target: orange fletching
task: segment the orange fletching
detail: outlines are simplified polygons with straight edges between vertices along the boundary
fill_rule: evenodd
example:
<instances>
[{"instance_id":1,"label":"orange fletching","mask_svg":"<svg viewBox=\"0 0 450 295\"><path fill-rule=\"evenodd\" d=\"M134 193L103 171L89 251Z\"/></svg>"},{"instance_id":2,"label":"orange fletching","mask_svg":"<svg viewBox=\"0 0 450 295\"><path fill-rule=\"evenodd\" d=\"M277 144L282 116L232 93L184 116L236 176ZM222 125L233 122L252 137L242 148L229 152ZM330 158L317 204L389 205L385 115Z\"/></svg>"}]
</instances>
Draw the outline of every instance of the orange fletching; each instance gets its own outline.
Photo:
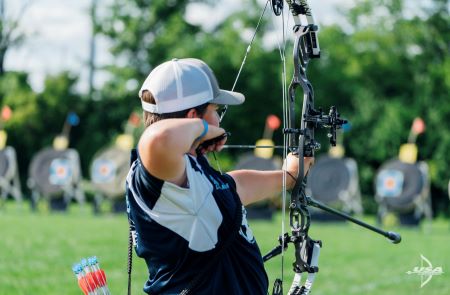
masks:
<instances>
[{"instance_id":1,"label":"orange fletching","mask_svg":"<svg viewBox=\"0 0 450 295\"><path fill-rule=\"evenodd\" d=\"M85 279L81 278L78 279L78 284L80 288L83 292L86 295L88 295L88 289L87 284Z\"/></svg>"}]
</instances>

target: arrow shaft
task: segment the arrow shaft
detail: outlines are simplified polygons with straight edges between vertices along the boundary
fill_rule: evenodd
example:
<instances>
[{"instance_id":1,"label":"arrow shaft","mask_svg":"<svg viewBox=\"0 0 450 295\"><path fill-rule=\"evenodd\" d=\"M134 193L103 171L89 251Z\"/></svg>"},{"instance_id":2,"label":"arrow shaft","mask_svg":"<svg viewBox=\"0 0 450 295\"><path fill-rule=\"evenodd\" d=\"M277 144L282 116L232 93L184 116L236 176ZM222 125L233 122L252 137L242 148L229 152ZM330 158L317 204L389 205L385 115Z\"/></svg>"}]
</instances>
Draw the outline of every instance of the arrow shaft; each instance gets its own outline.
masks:
<instances>
[{"instance_id":1,"label":"arrow shaft","mask_svg":"<svg viewBox=\"0 0 450 295\"><path fill-rule=\"evenodd\" d=\"M273 146L259 145L225 145L222 147L231 149L248 148L266 148L283 149L284 147L285 146L277 145Z\"/></svg>"}]
</instances>

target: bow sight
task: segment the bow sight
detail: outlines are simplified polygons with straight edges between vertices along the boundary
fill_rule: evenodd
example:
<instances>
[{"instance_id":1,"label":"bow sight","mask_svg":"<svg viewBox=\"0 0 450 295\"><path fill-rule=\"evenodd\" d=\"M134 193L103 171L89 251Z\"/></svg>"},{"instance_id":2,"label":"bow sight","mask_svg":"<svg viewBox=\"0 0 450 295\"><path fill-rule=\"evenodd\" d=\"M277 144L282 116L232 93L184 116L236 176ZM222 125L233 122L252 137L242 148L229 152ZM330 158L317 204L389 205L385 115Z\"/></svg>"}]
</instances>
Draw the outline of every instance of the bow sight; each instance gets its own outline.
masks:
<instances>
[{"instance_id":1,"label":"bow sight","mask_svg":"<svg viewBox=\"0 0 450 295\"><path fill-rule=\"evenodd\" d=\"M327 136L332 146L336 146L337 130L342 128L343 125L347 123L347 120L341 119L336 107L332 106L329 111L329 113L327 116L320 107L318 111L314 109L310 108L308 113L304 115L303 120L308 124L312 124L314 128L328 128ZM313 151L320 149L321 145L314 138L310 137L309 143L306 143L304 151L304 156L307 157L313 156ZM282 131L286 134L307 135L307 131L303 129L290 128L286 128ZM298 148L294 145L289 148L293 149Z\"/></svg>"}]
</instances>

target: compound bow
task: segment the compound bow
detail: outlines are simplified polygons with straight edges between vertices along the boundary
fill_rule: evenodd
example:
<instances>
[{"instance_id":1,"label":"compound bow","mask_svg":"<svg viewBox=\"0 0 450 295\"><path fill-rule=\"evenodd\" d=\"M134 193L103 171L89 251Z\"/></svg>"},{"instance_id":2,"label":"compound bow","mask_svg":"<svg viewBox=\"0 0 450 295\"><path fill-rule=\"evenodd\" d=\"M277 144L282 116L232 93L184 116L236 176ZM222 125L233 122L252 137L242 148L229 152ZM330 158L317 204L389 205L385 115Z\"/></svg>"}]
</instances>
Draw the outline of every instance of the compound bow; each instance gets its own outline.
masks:
<instances>
[{"instance_id":1,"label":"compound bow","mask_svg":"<svg viewBox=\"0 0 450 295\"><path fill-rule=\"evenodd\" d=\"M314 90L307 76L307 68L310 60L321 57L318 36L318 27L315 23L310 9L306 1L293 1L286 1L293 16L295 23L293 29L295 37L293 53L294 63L294 73L288 90L287 113L287 126L284 130L284 134L288 136L290 151L294 151L299 158L299 168L295 185L292 191L289 209L291 235L285 234L280 238L280 246L264 257L264 261L270 259L274 254L287 248L288 243L293 243L295 248L295 261L292 266L295 273L294 279L290 288L288 294L309 294L318 269L318 261L320 250L322 245L321 241L311 239L308 234L310 225L309 200L305 192L307 178L304 174L305 169L303 161L304 157L314 157L314 151L320 148L320 144L314 138L315 129L324 127L329 129L328 135L332 146L336 144L336 132L346 121L341 119L335 107L331 107L329 113L325 114L321 109L316 110L314 106ZM296 90L300 85L303 91L303 103L300 128L296 128L295 108ZM283 1L272 0L272 5L275 15L281 15L283 8ZM276 280L272 294L283 294L282 280ZM304 272L308 272L308 276L304 284L300 283ZM295 151L292 147L297 147Z\"/></svg>"},{"instance_id":2,"label":"compound bow","mask_svg":"<svg viewBox=\"0 0 450 295\"><path fill-rule=\"evenodd\" d=\"M398 243L402 240L399 234L392 232L386 232L326 206L306 195L305 189L308 175L304 176L304 157L313 157L315 150L319 149L320 145L314 138L315 129L322 128L328 129L328 135L331 145L336 145L336 132L345 124L347 120L341 119L336 107L332 106L327 114L320 109L316 109L314 105L314 90L307 76L307 68L310 60L321 57L318 36L318 27L315 23L311 10L306 0L286 0L295 23L293 28L293 32L295 37L293 53L294 65L294 73L288 89L288 96L286 104L284 136L285 134L285 157L288 152L297 153L299 160L299 168L294 187L291 193L289 211L290 219L291 235L284 233L279 238L279 245L263 257L264 261L284 252L290 243L294 244L295 250L295 260L293 264L294 278L288 293L289 295L299 294L306 295L310 293L318 269L318 261L320 250L322 245L321 241L311 239L308 234L311 220L308 207L313 206L339 216L382 235L386 237L394 243ZM296 91L300 85L303 92L303 103L300 124L300 128L296 128L297 124L295 115L296 97ZM270 0L274 14L278 16L283 13L284 0ZM282 279L277 279L274 284L273 295L283 295ZM232 90L233 90L251 47L250 43ZM306 280L302 285L302 273L308 273ZM286 174L283 178L284 185L286 180ZM259 25L264 11L259 20L257 29Z\"/></svg>"}]
</instances>

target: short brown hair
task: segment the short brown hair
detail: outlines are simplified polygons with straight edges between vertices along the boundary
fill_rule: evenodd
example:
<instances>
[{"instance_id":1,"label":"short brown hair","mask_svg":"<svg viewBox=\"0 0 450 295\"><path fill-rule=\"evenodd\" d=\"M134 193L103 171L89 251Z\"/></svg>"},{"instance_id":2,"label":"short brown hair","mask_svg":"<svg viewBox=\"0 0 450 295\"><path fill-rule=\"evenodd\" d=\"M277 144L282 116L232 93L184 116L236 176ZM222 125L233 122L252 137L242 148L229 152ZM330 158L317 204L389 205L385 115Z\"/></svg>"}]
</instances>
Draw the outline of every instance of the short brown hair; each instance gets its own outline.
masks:
<instances>
[{"instance_id":1,"label":"short brown hair","mask_svg":"<svg viewBox=\"0 0 450 295\"><path fill-rule=\"evenodd\" d=\"M143 119L145 127L147 127L154 123L164 119L175 118L185 118L190 109L169 113L160 114L152 113L143 110ZM142 100L151 104L155 104L155 100L153 94L147 90L144 90L142 94ZM206 103L199 106L193 108L201 117L205 114L207 107L210 103Z\"/></svg>"}]
</instances>

